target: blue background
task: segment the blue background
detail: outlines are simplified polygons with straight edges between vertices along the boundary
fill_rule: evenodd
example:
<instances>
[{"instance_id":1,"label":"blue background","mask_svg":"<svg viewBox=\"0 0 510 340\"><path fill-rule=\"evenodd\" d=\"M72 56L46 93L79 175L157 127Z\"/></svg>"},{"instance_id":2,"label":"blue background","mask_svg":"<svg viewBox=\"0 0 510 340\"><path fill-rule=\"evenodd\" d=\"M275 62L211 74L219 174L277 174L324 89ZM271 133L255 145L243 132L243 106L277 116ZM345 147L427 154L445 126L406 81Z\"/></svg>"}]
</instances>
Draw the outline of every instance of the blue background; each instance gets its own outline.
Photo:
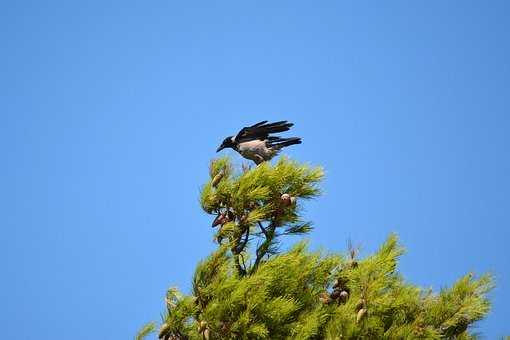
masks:
<instances>
[{"instance_id":1,"label":"blue background","mask_svg":"<svg viewBox=\"0 0 510 340\"><path fill-rule=\"evenodd\" d=\"M145 321L160 320L166 288L175 284L187 292L195 264L214 249L209 217L199 210L198 191L207 178L207 165L222 138L260 120L288 119L296 124L291 134L303 137L304 144L287 149L290 157L325 167L324 196L306 205L305 216L315 222L316 229L309 237L313 246L336 251L344 250L348 238L362 245L362 255L373 252L392 230L398 234L409 252L402 258L401 271L409 281L438 290L468 272L492 272L496 278L493 312L476 328L491 340L509 334L508 316L510 312L509 198L510 192L510 104L509 2L505 1L363 1L359 2L239 1L13 1L0 4L0 92L0 151L3 159L0 172L1 242L0 321L3 339L130 339Z\"/></svg>"}]
</instances>

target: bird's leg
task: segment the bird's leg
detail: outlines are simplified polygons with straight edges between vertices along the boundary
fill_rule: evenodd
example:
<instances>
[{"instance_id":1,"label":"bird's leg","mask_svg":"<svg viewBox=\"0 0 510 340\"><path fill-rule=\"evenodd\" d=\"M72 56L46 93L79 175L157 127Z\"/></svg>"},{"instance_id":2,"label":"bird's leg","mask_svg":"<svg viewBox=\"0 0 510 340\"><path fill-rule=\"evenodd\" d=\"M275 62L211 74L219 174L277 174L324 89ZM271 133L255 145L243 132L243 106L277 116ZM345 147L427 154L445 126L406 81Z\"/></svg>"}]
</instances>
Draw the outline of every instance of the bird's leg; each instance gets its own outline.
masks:
<instances>
[{"instance_id":1,"label":"bird's leg","mask_svg":"<svg viewBox=\"0 0 510 340\"><path fill-rule=\"evenodd\" d=\"M255 161L256 165L258 165L264 162L266 160L263 157L257 154L253 155L255 156L254 163Z\"/></svg>"}]
</instances>

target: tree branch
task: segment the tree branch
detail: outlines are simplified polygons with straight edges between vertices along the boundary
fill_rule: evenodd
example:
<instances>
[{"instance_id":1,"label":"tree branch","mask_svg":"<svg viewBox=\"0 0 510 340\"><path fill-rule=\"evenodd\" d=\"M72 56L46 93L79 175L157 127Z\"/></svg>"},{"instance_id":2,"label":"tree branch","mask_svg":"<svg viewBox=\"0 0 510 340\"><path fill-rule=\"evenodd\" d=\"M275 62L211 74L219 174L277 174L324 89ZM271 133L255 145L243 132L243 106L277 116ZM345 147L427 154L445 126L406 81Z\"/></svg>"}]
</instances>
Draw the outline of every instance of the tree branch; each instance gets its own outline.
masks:
<instances>
[{"instance_id":1,"label":"tree branch","mask_svg":"<svg viewBox=\"0 0 510 340\"><path fill-rule=\"evenodd\" d=\"M267 231L264 227L263 228L262 222L258 221L258 224L261 230L267 239L268 236Z\"/></svg>"},{"instance_id":2,"label":"tree branch","mask_svg":"<svg viewBox=\"0 0 510 340\"><path fill-rule=\"evenodd\" d=\"M242 252L245 248L248 242L250 233L250 230L249 225L246 229L246 234L245 232L244 240L236 245L232 251L234 255L238 272L240 276L245 276L247 273L246 268L246 264L244 263L244 259L241 254ZM240 256L243 263L241 266L241 262L239 260ZM242 234L241 236L239 239L242 239Z\"/></svg>"},{"instance_id":3,"label":"tree branch","mask_svg":"<svg viewBox=\"0 0 510 340\"><path fill-rule=\"evenodd\" d=\"M246 274L246 269L241 266L239 259L240 255L238 254L234 255L235 263L237 269L240 276L245 276Z\"/></svg>"},{"instance_id":4,"label":"tree branch","mask_svg":"<svg viewBox=\"0 0 510 340\"><path fill-rule=\"evenodd\" d=\"M277 226L276 222L274 219L265 230L260 221L259 226L262 230L265 236L264 242L257 248L256 253L256 259L253 266L251 270L252 273L256 271L260 263L263 258L267 253L275 237L275 230Z\"/></svg>"},{"instance_id":5,"label":"tree branch","mask_svg":"<svg viewBox=\"0 0 510 340\"><path fill-rule=\"evenodd\" d=\"M248 226L246 229L246 232L244 240L236 246L236 254L240 254L245 248L247 244L249 239L250 229Z\"/></svg>"}]
</instances>

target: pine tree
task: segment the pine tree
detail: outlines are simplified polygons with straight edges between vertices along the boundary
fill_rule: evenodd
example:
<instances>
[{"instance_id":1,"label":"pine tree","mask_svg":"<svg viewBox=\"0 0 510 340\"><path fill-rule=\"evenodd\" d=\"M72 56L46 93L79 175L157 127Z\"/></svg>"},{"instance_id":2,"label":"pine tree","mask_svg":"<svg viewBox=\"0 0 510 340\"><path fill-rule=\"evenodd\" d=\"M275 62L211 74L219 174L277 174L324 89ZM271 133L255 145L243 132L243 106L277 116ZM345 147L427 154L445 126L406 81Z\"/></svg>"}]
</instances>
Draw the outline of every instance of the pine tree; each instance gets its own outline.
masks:
<instances>
[{"instance_id":1,"label":"pine tree","mask_svg":"<svg viewBox=\"0 0 510 340\"><path fill-rule=\"evenodd\" d=\"M359 260L356 248L351 245L345 255L309 251L306 242L299 242L286 252L279 252L279 240L286 235L306 234L312 230L312 224L301 219L300 212L303 201L318 196L320 192L318 185L323 176L323 171L282 158L274 165L264 163L252 169L244 168L236 173L227 157L212 161L210 168L210 181L203 186L200 199L203 210L214 217L212 225L216 232L217 250L197 265L190 295L181 294L176 288L169 289L166 296L166 310L159 334L159 339L170 340L198 339L202 340L225 339L470 339L477 338L468 327L488 314L490 306L486 295L493 285L491 277L487 274L477 278L470 274L461 278L451 287L436 293L407 283L397 271L398 259L404 252L395 235L391 235L376 253ZM154 324L148 324L138 333L139 340L154 329Z\"/></svg>"}]
</instances>

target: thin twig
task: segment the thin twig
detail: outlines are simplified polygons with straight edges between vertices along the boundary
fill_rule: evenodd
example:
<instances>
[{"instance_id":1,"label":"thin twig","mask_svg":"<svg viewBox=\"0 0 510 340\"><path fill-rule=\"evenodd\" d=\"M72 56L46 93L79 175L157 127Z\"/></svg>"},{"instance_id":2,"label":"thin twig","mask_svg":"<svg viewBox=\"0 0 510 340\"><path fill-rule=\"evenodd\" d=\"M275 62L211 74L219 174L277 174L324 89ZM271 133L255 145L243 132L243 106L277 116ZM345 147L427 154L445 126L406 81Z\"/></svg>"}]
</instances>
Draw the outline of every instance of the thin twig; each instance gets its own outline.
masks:
<instances>
[{"instance_id":1,"label":"thin twig","mask_svg":"<svg viewBox=\"0 0 510 340\"><path fill-rule=\"evenodd\" d=\"M267 229L261 228L265 231L264 233L266 238L264 242L257 248L256 253L256 259L254 264L252 268L252 272L256 271L260 263L263 258L268 252L270 246L272 242L275 237L276 222L273 220L270 224ZM259 223L259 227L261 225L260 221Z\"/></svg>"},{"instance_id":2,"label":"thin twig","mask_svg":"<svg viewBox=\"0 0 510 340\"><path fill-rule=\"evenodd\" d=\"M241 253L244 249L245 248L247 243L248 243L249 235L250 235L250 231L249 226L246 230L245 238L244 239L242 243L238 244L238 247L237 245L236 250L237 254Z\"/></svg>"},{"instance_id":3,"label":"thin twig","mask_svg":"<svg viewBox=\"0 0 510 340\"><path fill-rule=\"evenodd\" d=\"M243 272L246 273L246 264L244 258L244 257L241 252L239 255L241 259L243 267Z\"/></svg>"},{"instance_id":4,"label":"thin twig","mask_svg":"<svg viewBox=\"0 0 510 340\"><path fill-rule=\"evenodd\" d=\"M250 231L249 226L246 230L246 233L243 241L236 246L233 250L237 268L240 276L245 276L247 272L246 271L246 265L244 261L244 257L241 254L245 247L249 239ZM242 266L238 258L241 258L243 264Z\"/></svg>"},{"instance_id":5,"label":"thin twig","mask_svg":"<svg viewBox=\"0 0 510 340\"><path fill-rule=\"evenodd\" d=\"M267 239L268 235L266 229L263 227L262 222L258 221L258 224L261 230Z\"/></svg>"}]
</instances>

